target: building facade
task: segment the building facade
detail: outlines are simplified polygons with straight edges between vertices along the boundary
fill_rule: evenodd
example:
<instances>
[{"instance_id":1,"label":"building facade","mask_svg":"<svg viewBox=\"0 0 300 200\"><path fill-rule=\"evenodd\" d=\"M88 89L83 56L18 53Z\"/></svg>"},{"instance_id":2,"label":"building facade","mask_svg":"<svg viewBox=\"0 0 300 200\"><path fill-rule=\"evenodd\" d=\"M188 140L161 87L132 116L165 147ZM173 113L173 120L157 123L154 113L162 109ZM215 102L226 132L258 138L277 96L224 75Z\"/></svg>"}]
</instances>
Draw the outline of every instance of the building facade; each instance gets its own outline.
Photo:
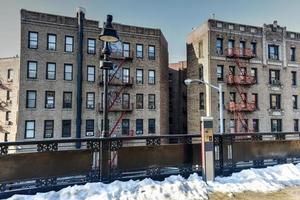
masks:
<instances>
[{"instance_id":1,"label":"building facade","mask_svg":"<svg viewBox=\"0 0 300 200\"><path fill-rule=\"evenodd\" d=\"M170 134L186 134L187 132L187 111L186 102L187 98L186 87L184 83L184 81L186 78L186 70L187 72L186 65L186 61L181 61L177 63L170 63L169 66L169 130Z\"/></svg>"},{"instance_id":2,"label":"building facade","mask_svg":"<svg viewBox=\"0 0 300 200\"><path fill-rule=\"evenodd\" d=\"M273 24L265 24L261 27L214 20L208 20L207 22L192 31L187 38L187 73L188 78L204 79L214 85L221 83L223 85L224 113L224 132L262 132L299 131L299 112L298 97L300 92L299 88L300 58L300 34L295 32L289 31L284 27L279 26L275 20ZM188 133L195 133L199 131L201 116L212 116L214 119L214 131L219 133L219 111L218 92L207 86L202 84L189 86L187 92L188 96L187 100L188 114Z\"/></svg>"},{"instance_id":3,"label":"building facade","mask_svg":"<svg viewBox=\"0 0 300 200\"><path fill-rule=\"evenodd\" d=\"M19 73L20 61L19 57L13 57L9 58L1 58L0 61L0 141L13 141L16 139L17 125L18 98L19 90Z\"/></svg>"},{"instance_id":4,"label":"building facade","mask_svg":"<svg viewBox=\"0 0 300 200\"><path fill-rule=\"evenodd\" d=\"M86 19L84 9L79 9L76 17L71 17L21 10L21 44L20 67L20 88L16 140L33 139L38 140L50 138L70 138L99 137L103 126L102 122L103 78L99 63L101 56L102 42L97 38L101 30L97 21ZM159 29L132 26L114 23L114 28L119 32L120 42L111 45L112 53L111 58L114 63L114 69L110 71L109 86L109 118L110 136L160 134L168 134L168 78L168 43Z\"/></svg>"}]
</instances>

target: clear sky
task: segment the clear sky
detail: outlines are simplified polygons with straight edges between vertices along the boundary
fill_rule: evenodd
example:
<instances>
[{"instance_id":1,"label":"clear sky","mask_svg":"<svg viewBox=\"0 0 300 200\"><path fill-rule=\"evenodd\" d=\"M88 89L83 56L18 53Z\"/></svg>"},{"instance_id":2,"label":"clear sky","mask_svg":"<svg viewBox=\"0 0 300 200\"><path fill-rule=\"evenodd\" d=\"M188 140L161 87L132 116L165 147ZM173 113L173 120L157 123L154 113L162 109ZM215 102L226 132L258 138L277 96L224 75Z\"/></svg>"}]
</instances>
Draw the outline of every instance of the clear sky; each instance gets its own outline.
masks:
<instances>
[{"instance_id":1,"label":"clear sky","mask_svg":"<svg viewBox=\"0 0 300 200\"><path fill-rule=\"evenodd\" d=\"M300 32L300 0L0 0L0 57L4 57L13 56L19 54L20 34L20 17L19 10L23 8L37 11L70 16L75 16L76 8L81 6L86 8L86 16L91 19L98 20L102 23L105 19L107 14L113 14L115 21L120 23L157 28L162 30L169 43L169 54L170 62L175 62L186 59L185 44L186 37L193 27L197 27L209 18L214 14L216 19L255 25L261 25L265 23L271 23L277 19L280 26L286 26L288 30L296 31Z\"/></svg>"}]
</instances>

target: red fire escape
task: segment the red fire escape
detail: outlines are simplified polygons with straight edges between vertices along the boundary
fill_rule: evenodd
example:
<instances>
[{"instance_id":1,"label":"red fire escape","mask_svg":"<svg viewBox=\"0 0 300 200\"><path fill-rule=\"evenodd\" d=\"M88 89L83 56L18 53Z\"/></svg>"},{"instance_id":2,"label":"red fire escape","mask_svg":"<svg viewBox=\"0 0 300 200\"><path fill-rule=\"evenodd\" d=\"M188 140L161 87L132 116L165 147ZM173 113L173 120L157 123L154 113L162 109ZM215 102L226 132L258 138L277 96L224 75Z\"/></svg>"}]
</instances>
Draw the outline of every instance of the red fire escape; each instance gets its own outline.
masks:
<instances>
[{"instance_id":1,"label":"red fire escape","mask_svg":"<svg viewBox=\"0 0 300 200\"><path fill-rule=\"evenodd\" d=\"M252 112L256 110L256 101L249 102L247 99L247 88L256 83L256 80L254 76L249 75L247 68L249 65L250 61L255 55L253 54L251 49L245 48L227 48L226 51L226 57L234 60L240 74L236 74L230 70L227 80L227 84L232 86L236 88L238 94L239 94L241 101L237 103L235 100L231 100L228 106L228 110L233 113L234 117L235 125L235 132L249 132L253 131L249 127L246 118L246 113Z\"/></svg>"},{"instance_id":2,"label":"red fire escape","mask_svg":"<svg viewBox=\"0 0 300 200\"><path fill-rule=\"evenodd\" d=\"M108 113L119 113L119 115L114 123L111 130L110 129L109 136L111 137L118 136L115 132L118 126L127 112L132 112L134 104L130 103L129 97L127 100L123 99L121 95L124 90L129 87L132 87L134 81L133 77L130 77L130 74L126 75L122 73L122 67L124 63L128 62L132 62L133 58L133 52L129 52L116 53L112 53L110 58L116 63L116 67L109 76L108 84L110 87L108 107ZM117 156L117 152L115 151L111 153L111 158L109 163L112 168L116 163ZM103 112L103 101L100 102L99 108L99 112ZM103 87L103 77L100 77L100 81L99 85ZM121 103L117 101L121 99ZM122 74L118 76L118 74ZM130 134L129 133L124 134Z\"/></svg>"},{"instance_id":3,"label":"red fire escape","mask_svg":"<svg viewBox=\"0 0 300 200\"><path fill-rule=\"evenodd\" d=\"M7 141L7 135L10 133L6 130L7 126L11 125L11 122L10 121L6 121L4 122L0 121L0 132L5 134L4 142L5 141ZM3 99L0 99L0 111L7 112L5 111L9 111L9 107L8 109L10 103L12 102L9 100L4 101ZM11 91L10 87L10 83L5 84L1 78L0 80L0 90L2 90Z\"/></svg>"}]
</instances>

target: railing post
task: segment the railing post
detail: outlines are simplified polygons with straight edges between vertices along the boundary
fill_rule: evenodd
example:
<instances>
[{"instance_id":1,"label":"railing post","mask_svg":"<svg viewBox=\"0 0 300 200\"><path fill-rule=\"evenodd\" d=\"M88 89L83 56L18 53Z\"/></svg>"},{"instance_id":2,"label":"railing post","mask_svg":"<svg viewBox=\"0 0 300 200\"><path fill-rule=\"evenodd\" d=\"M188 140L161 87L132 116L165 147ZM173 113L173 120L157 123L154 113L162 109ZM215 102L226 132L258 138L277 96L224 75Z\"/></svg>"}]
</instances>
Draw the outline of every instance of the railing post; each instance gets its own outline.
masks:
<instances>
[{"instance_id":1,"label":"railing post","mask_svg":"<svg viewBox=\"0 0 300 200\"><path fill-rule=\"evenodd\" d=\"M201 117L202 125L201 139L202 141L201 145L202 147L202 177L204 181L213 181L215 176L214 161L214 148L213 129L213 118L211 117Z\"/></svg>"},{"instance_id":2,"label":"railing post","mask_svg":"<svg viewBox=\"0 0 300 200\"><path fill-rule=\"evenodd\" d=\"M101 182L105 182L109 181L110 172L109 163L110 158L109 145L109 141L103 140L102 139L101 143L100 160L99 158L100 164L100 175L101 173L100 180Z\"/></svg>"}]
</instances>

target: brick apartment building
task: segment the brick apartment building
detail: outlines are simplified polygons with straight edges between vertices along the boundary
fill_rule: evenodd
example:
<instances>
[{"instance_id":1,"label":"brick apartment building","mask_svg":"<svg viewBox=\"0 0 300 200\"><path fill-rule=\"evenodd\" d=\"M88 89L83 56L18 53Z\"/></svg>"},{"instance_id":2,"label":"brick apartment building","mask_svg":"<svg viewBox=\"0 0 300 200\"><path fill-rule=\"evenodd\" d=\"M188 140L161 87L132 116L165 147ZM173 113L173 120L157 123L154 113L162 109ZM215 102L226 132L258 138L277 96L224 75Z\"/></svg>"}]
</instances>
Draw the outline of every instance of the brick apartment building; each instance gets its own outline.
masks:
<instances>
[{"instance_id":1,"label":"brick apartment building","mask_svg":"<svg viewBox=\"0 0 300 200\"><path fill-rule=\"evenodd\" d=\"M192 78L203 79L215 85L222 83L224 88L223 92L225 132L262 132L299 131L299 106L298 101L300 92L299 88L300 60L300 33L289 31L284 27L279 26L275 20L273 24L265 24L261 27L214 20L208 20L207 22L192 31L187 38L187 74L188 78ZM214 117L214 131L218 133L219 129L218 92L207 86L202 84L189 86L187 91L188 129L188 133L194 133L198 132L200 124L200 117L208 115Z\"/></svg>"},{"instance_id":2,"label":"brick apartment building","mask_svg":"<svg viewBox=\"0 0 300 200\"><path fill-rule=\"evenodd\" d=\"M19 89L19 77L20 61L19 57L13 57L11 58L0 58L0 141L11 141L15 140L17 128L16 124L17 124L18 99Z\"/></svg>"},{"instance_id":3,"label":"brick apartment building","mask_svg":"<svg viewBox=\"0 0 300 200\"><path fill-rule=\"evenodd\" d=\"M13 101L18 101L18 109L17 122L10 126L17 126L16 137L9 140L61 138L99 137L102 129L102 108L103 84L102 71L99 67L99 61L102 43L97 37L101 31L98 21L86 19L84 9L79 9L76 17L61 16L24 10L21 9L21 53L15 76L19 73L19 94L13 95ZM159 29L132 26L114 23L114 27L119 32L120 42L112 45L112 53L111 57L115 65L114 69L110 72L109 85L109 108L110 130L110 136L160 134L168 134L168 78L168 43Z\"/></svg>"},{"instance_id":4,"label":"brick apartment building","mask_svg":"<svg viewBox=\"0 0 300 200\"><path fill-rule=\"evenodd\" d=\"M181 61L177 63L170 63L169 66L169 130L170 134L186 134L187 132L187 111L186 102L187 98L186 87L184 83L184 81L186 78L186 70L187 72L186 65L186 61Z\"/></svg>"}]
</instances>

